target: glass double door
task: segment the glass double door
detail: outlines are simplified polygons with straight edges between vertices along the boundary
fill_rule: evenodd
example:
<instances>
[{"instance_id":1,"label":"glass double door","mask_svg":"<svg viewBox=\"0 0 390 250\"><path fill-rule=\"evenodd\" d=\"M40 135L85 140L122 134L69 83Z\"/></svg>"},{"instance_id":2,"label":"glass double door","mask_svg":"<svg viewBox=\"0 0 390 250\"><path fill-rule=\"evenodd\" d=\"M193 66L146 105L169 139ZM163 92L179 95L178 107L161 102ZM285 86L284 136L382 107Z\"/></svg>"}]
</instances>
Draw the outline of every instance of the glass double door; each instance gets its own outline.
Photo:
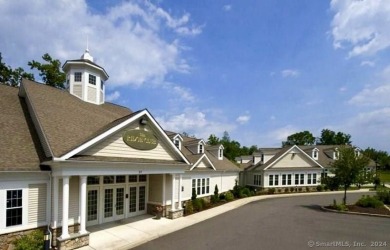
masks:
<instances>
[{"instance_id":1,"label":"glass double door","mask_svg":"<svg viewBox=\"0 0 390 250\"><path fill-rule=\"evenodd\" d=\"M113 221L146 213L146 185L121 185L119 186L109 186L88 188L87 193L87 225L93 225Z\"/></svg>"}]
</instances>

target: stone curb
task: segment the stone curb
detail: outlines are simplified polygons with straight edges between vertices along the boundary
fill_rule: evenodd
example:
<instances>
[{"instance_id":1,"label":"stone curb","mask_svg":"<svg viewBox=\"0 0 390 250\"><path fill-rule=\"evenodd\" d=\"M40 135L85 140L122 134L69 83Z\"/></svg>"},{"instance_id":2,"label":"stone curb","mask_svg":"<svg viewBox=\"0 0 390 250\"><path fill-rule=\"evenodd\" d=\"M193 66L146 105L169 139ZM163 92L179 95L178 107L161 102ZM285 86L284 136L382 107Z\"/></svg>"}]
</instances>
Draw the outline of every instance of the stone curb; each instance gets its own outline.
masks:
<instances>
[{"instance_id":1,"label":"stone curb","mask_svg":"<svg viewBox=\"0 0 390 250\"><path fill-rule=\"evenodd\" d=\"M367 213L354 212L344 211L340 211L326 208L322 206L321 205L321 209L328 212L339 213L344 214L361 215L375 217L389 218L390 220L390 215L373 214Z\"/></svg>"}]
</instances>

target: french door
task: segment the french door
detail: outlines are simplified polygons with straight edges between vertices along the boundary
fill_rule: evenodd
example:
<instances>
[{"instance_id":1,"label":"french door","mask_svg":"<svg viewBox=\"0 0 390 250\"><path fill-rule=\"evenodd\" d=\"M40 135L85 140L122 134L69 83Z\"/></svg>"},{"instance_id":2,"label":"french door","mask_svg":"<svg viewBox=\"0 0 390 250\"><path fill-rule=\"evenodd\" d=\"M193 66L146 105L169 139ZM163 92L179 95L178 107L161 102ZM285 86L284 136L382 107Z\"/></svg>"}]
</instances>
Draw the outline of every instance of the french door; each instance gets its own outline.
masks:
<instances>
[{"instance_id":1,"label":"french door","mask_svg":"<svg viewBox=\"0 0 390 250\"><path fill-rule=\"evenodd\" d=\"M144 214L146 213L146 186L144 185L130 185L128 191L129 189L129 194L128 213L128 217Z\"/></svg>"},{"instance_id":2,"label":"french door","mask_svg":"<svg viewBox=\"0 0 390 250\"><path fill-rule=\"evenodd\" d=\"M119 186L117 187L106 187L104 188L103 199L103 222L107 222L122 219L125 217L125 212L124 208L125 204L125 187L123 186Z\"/></svg>"}]
</instances>

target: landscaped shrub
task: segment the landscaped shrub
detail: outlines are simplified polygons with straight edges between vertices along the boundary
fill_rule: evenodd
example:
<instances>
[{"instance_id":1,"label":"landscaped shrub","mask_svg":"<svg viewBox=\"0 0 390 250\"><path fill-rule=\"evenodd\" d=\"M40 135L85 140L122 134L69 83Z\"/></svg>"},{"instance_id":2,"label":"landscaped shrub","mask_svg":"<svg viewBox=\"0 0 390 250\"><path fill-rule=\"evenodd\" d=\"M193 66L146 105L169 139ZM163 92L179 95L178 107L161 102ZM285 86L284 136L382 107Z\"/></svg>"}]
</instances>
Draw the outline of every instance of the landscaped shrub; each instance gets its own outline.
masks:
<instances>
[{"instance_id":1,"label":"landscaped shrub","mask_svg":"<svg viewBox=\"0 0 390 250\"><path fill-rule=\"evenodd\" d=\"M290 187L290 192L294 192L295 190L295 188L294 187Z\"/></svg>"},{"instance_id":2,"label":"landscaped shrub","mask_svg":"<svg viewBox=\"0 0 390 250\"><path fill-rule=\"evenodd\" d=\"M386 204L390 205L390 190L383 189L379 189L378 191L377 189L377 198L385 204Z\"/></svg>"},{"instance_id":3,"label":"landscaped shrub","mask_svg":"<svg viewBox=\"0 0 390 250\"><path fill-rule=\"evenodd\" d=\"M298 190L298 192L302 192L302 187L299 187Z\"/></svg>"},{"instance_id":4,"label":"landscaped shrub","mask_svg":"<svg viewBox=\"0 0 390 250\"><path fill-rule=\"evenodd\" d=\"M192 193L191 200L195 200L197 197L196 191L194 187L192 190Z\"/></svg>"},{"instance_id":5,"label":"landscaped shrub","mask_svg":"<svg viewBox=\"0 0 390 250\"><path fill-rule=\"evenodd\" d=\"M318 192L322 192L323 190L323 186L322 185L318 185L316 188Z\"/></svg>"},{"instance_id":6,"label":"landscaped shrub","mask_svg":"<svg viewBox=\"0 0 390 250\"><path fill-rule=\"evenodd\" d=\"M384 206L383 202L376 198L377 197L372 197L369 195L365 196L363 195L356 203L356 205L362 207L366 207L379 208Z\"/></svg>"},{"instance_id":7,"label":"landscaped shrub","mask_svg":"<svg viewBox=\"0 0 390 250\"><path fill-rule=\"evenodd\" d=\"M225 193L225 199L226 201L230 201L234 200L234 196L232 192L230 191L229 191Z\"/></svg>"},{"instance_id":8,"label":"landscaped shrub","mask_svg":"<svg viewBox=\"0 0 390 250\"><path fill-rule=\"evenodd\" d=\"M201 200L203 199L196 198L195 200L192 200L192 203L194 211L197 211L198 212L202 210L203 208L203 204Z\"/></svg>"},{"instance_id":9,"label":"landscaped shrub","mask_svg":"<svg viewBox=\"0 0 390 250\"><path fill-rule=\"evenodd\" d=\"M220 201L221 200L225 200L225 193L221 193L219 196Z\"/></svg>"},{"instance_id":10,"label":"landscaped shrub","mask_svg":"<svg viewBox=\"0 0 390 250\"><path fill-rule=\"evenodd\" d=\"M342 204L337 204L336 200L334 198L333 202L333 206L332 207L337 210L340 211L348 211L348 207L346 205Z\"/></svg>"},{"instance_id":11,"label":"landscaped shrub","mask_svg":"<svg viewBox=\"0 0 390 250\"><path fill-rule=\"evenodd\" d=\"M215 195L211 196L211 202L214 203L218 203L219 201L219 196L218 192L219 192L217 184L215 186L214 194Z\"/></svg>"},{"instance_id":12,"label":"landscaped shrub","mask_svg":"<svg viewBox=\"0 0 390 250\"><path fill-rule=\"evenodd\" d=\"M310 188L308 187L306 187L306 192L310 192Z\"/></svg>"},{"instance_id":13,"label":"landscaped shrub","mask_svg":"<svg viewBox=\"0 0 390 250\"><path fill-rule=\"evenodd\" d=\"M282 192L282 189L277 189L277 192L280 193Z\"/></svg>"},{"instance_id":14,"label":"landscaped shrub","mask_svg":"<svg viewBox=\"0 0 390 250\"><path fill-rule=\"evenodd\" d=\"M249 188L246 187L240 190L240 198L249 197L251 196L251 192Z\"/></svg>"},{"instance_id":15,"label":"landscaped shrub","mask_svg":"<svg viewBox=\"0 0 390 250\"><path fill-rule=\"evenodd\" d=\"M268 194L274 194L275 192L275 188L269 188L268 190Z\"/></svg>"},{"instance_id":16,"label":"landscaped shrub","mask_svg":"<svg viewBox=\"0 0 390 250\"><path fill-rule=\"evenodd\" d=\"M185 205L184 213L187 214L192 214L194 212L194 208L192 202L193 201L187 201Z\"/></svg>"},{"instance_id":17,"label":"landscaped shrub","mask_svg":"<svg viewBox=\"0 0 390 250\"><path fill-rule=\"evenodd\" d=\"M39 250L44 249L44 235L42 231L40 230L36 230L31 233L27 235L24 235L20 238L14 241L15 248L13 249L18 250Z\"/></svg>"},{"instance_id":18,"label":"landscaped shrub","mask_svg":"<svg viewBox=\"0 0 390 250\"><path fill-rule=\"evenodd\" d=\"M289 191L288 187L287 189L286 187L284 190L285 193L288 193Z\"/></svg>"}]
</instances>

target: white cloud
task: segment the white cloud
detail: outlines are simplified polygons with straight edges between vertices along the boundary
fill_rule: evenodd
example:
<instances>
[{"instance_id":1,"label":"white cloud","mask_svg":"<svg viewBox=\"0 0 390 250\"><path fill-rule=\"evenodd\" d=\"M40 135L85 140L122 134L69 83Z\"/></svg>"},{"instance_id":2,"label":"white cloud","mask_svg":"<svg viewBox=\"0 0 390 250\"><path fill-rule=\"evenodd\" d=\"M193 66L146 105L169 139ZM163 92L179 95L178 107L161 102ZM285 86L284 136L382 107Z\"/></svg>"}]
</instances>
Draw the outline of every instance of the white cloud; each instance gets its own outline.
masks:
<instances>
[{"instance_id":1,"label":"white cloud","mask_svg":"<svg viewBox=\"0 0 390 250\"><path fill-rule=\"evenodd\" d=\"M282 70L281 73L282 77L286 78L287 77L296 77L300 75L300 72L298 70L290 69L284 69L286 70Z\"/></svg>"},{"instance_id":2,"label":"white cloud","mask_svg":"<svg viewBox=\"0 0 390 250\"><path fill-rule=\"evenodd\" d=\"M224 11L230 11L232 9L232 5L224 5L223 8Z\"/></svg>"},{"instance_id":3,"label":"white cloud","mask_svg":"<svg viewBox=\"0 0 390 250\"><path fill-rule=\"evenodd\" d=\"M267 137L272 138L272 140L280 142L285 141L286 141L288 136L295 133L299 131L299 129L298 129L292 125L286 125L286 126L269 131L269 132Z\"/></svg>"},{"instance_id":4,"label":"white cloud","mask_svg":"<svg viewBox=\"0 0 390 250\"><path fill-rule=\"evenodd\" d=\"M389 47L390 45L390 28L389 24L390 20L390 1L386 0L369 0L365 1L361 0L332 0L331 4L331 8L335 13L334 17L331 24L334 48L347 48L349 51L349 56L372 55Z\"/></svg>"},{"instance_id":5,"label":"white cloud","mask_svg":"<svg viewBox=\"0 0 390 250\"><path fill-rule=\"evenodd\" d=\"M242 115L240 116L235 120L239 123L242 124L243 124L247 123L250 119L251 118L250 115Z\"/></svg>"},{"instance_id":6,"label":"white cloud","mask_svg":"<svg viewBox=\"0 0 390 250\"><path fill-rule=\"evenodd\" d=\"M106 97L105 100L109 102L112 102L116 100L120 97L120 95L119 91L116 91L112 92L113 93L107 95L106 93Z\"/></svg>"},{"instance_id":7,"label":"white cloud","mask_svg":"<svg viewBox=\"0 0 390 250\"><path fill-rule=\"evenodd\" d=\"M344 92L348 90L348 88L346 87L340 87L339 90L339 92Z\"/></svg>"},{"instance_id":8,"label":"white cloud","mask_svg":"<svg viewBox=\"0 0 390 250\"><path fill-rule=\"evenodd\" d=\"M388 138L390 138L390 130L388 129L390 122L390 107L387 107L376 110L367 112L361 112L356 116L350 119L339 127L343 131L352 135L352 140L353 144L363 148L371 147L375 147L375 149L388 151Z\"/></svg>"},{"instance_id":9,"label":"white cloud","mask_svg":"<svg viewBox=\"0 0 390 250\"><path fill-rule=\"evenodd\" d=\"M69 0L57 1L45 0L37 1L21 0L19 1L1 1L0 16L0 47L5 62L13 67L25 67L27 61L40 59L43 54L47 52L53 57L62 61L79 58L86 46L88 36L90 53L96 58L95 62L104 67L110 76L107 87L123 85L164 84L166 76L173 72L189 72L191 68L181 53L185 48L182 44L183 35L196 35L202 32L202 27L192 24L188 13L178 16L173 16L167 11L147 1L138 0L123 2L109 9L96 13L91 12L85 0ZM169 31L171 35L165 36Z\"/></svg>"},{"instance_id":10,"label":"white cloud","mask_svg":"<svg viewBox=\"0 0 390 250\"><path fill-rule=\"evenodd\" d=\"M156 119L164 129L180 133L182 132L186 132L191 135L195 135L196 137L206 139L212 134L219 134L225 131L229 131L229 133L235 129L234 125L224 121L221 121L217 118L213 116L213 114L205 110L201 111L194 108L186 109L182 112L177 114L167 114L162 116L156 117Z\"/></svg>"},{"instance_id":11,"label":"white cloud","mask_svg":"<svg viewBox=\"0 0 390 250\"><path fill-rule=\"evenodd\" d=\"M375 66L375 62L371 61L369 61L365 60L367 61L362 61L360 65L362 66L366 66L373 67Z\"/></svg>"},{"instance_id":12,"label":"white cloud","mask_svg":"<svg viewBox=\"0 0 390 250\"><path fill-rule=\"evenodd\" d=\"M360 106L384 107L389 107L390 105L389 101L390 91L390 64L382 71L381 76L383 83L378 85L374 87L371 85L367 85L364 89L354 96L347 102L350 104Z\"/></svg>"}]
</instances>

